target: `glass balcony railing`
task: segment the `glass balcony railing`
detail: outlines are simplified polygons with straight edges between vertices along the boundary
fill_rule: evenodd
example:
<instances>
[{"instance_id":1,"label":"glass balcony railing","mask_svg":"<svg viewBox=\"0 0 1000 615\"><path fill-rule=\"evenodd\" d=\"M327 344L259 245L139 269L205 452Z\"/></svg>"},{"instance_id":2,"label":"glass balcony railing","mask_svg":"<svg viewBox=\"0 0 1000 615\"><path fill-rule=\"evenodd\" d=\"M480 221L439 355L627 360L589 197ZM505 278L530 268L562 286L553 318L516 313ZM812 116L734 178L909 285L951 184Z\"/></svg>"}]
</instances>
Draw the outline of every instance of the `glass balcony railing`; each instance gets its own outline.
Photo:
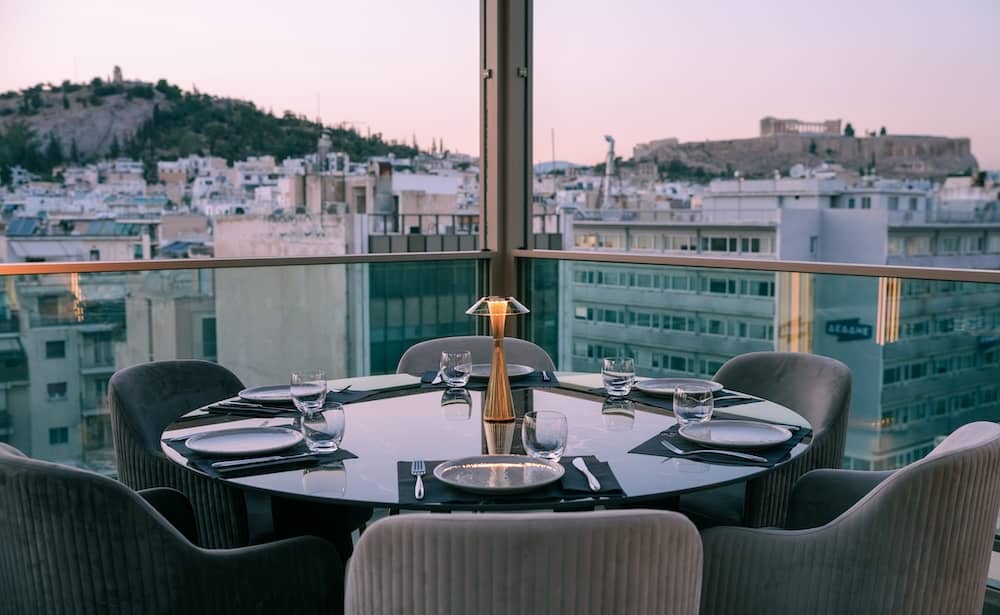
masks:
<instances>
[{"instance_id":1,"label":"glass balcony railing","mask_svg":"<svg viewBox=\"0 0 1000 615\"><path fill-rule=\"evenodd\" d=\"M602 262L590 254L588 260L523 259L521 268L527 293L523 300L534 309L525 321L528 336L548 350L562 370L597 371L603 356L629 355L635 358L638 375L711 377L725 361L741 353L769 350L810 352L836 358L849 366L855 378L844 467L865 470L895 469L925 456L942 438L964 423L980 420L1000 421L1000 283L972 282L954 280L762 270L750 264L737 269Z\"/></svg>"},{"instance_id":2,"label":"glass balcony railing","mask_svg":"<svg viewBox=\"0 0 1000 615\"><path fill-rule=\"evenodd\" d=\"M5 276L2 304L20 325L0 337L0 438L32 456L113 473L113 449L107 403L108 381L115 370L151 360L195 358L216 361L235 372L248 386L286 381L289 371L297 367L323 368L332 378L394 372L400 356L412 344L432 337L472 334L477 323L463 312L486 291L483 263L490 257L477 254L433 258L409 256L381 260L376 256L325 264L269 266L266 259L245 262L242 266L218 268L209 261L190 263L192 268L88 273L60 273Z\"/></svg>"}]
</instances>

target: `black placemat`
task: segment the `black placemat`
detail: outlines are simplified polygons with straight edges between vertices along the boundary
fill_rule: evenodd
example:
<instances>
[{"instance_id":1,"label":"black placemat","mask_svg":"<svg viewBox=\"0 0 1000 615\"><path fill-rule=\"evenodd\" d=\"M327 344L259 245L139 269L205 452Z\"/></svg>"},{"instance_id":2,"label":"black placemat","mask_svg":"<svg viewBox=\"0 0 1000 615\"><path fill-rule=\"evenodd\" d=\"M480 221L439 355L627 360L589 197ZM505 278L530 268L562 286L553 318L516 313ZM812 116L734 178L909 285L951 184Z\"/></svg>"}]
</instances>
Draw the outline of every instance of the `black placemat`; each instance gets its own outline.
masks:
<instances>
[{"instance_id":1,"label":"black placemat","mask_svg":"<svg viewBox=\"0 0 1000 615\"><path fill-rule=\"evenodd\" d=\"M792 438L778 445L766 449L741 451L768 459L767 463L757 463L723 455L710 454L698 455L677 455L662 445L660 441L665 439L683 451L688 451L709 448L704 445L687 440L677 432L679 426L673 425L667 430L657 434L629 451L629 453L668 457L691 459L707 463L726 465L742 465L766 467L771 467L785 460L794 446L811 433L809 428L799 428L792 431Z\"/></svg>"},{"instance_id":2,"label":"black placemat","mask_svg":"<svg viewBox=\"0 0 1000 615\"><path fill-rule=\"evenodd\" d=\"M356 458L356 455L342 448L332 453L255 464L220 470L212 467L212 463L220 461L241 459L241 457L209 455L193 451L186 446L186 439L165 441L168 445L184 457L197 469L214 478L234 478L310 467L324 463ZM304 441L292 447L273 453L248 454L246 458L277 456L285 457L310 452Z\"/></svg>"},{"instance_id":3,"label":"black placemat","mask_svg":"<svg viewBox=\"0 0 1000 615\"><path fill-rule=\"evenodd\" d=\"M560 462L566 470L561 480L543 488L517 494L503 495L489 495L472 493L453 488L435 478L433 474L434 468L444 461L425 461L426 473L423 477L426 497L419 501L414 496L416 478L411 473L411 461L397 461L397 472L400 505L431 504L474 505L497 504L516 502L548 502L557 503L564 500L591 498L607 499L624 496L624 492L608 463L599 461L593 456L583 456L587 466L601 484L601 491L591 493L586 479L580 471L571 465L574 457L563 457Z\"/></svg>"},{"instance_id":4,"label":"black placemat","mask_svg":"<svg viewBox=\"0 0 1000 615\"><path fill-rule=\"evenodd\" d=\"M751 404L764 401L760 398L732 391L724 390L716 394L713 398L713 408L720 409L740 405ZM672 396L665 396L649 395L634 388L625 398L646 405L672 411L673 407ZM604 387L588 389L588 392L595 395L608 396Z\"/></svg>"},{"instance_id":5,"label":"black placemat","mask_svg":"<svg viewBox=\"0 0 1000 615\"><path fill-rule=\"evenodd\" d=\"M548 375L549 380L544 380L542 371L534 371L529 374L508 379L512 390L535 388L558 387L559 383L553 371L543 372ZM443 382L434 385L430 384L437 375L437 371L426 371L421 377L421 383L423 388L431 387L445 389L450 387ZM487 389L488 379L471 378L464 388L471 390L483 391Z\"/></svg>"}]
</instances>

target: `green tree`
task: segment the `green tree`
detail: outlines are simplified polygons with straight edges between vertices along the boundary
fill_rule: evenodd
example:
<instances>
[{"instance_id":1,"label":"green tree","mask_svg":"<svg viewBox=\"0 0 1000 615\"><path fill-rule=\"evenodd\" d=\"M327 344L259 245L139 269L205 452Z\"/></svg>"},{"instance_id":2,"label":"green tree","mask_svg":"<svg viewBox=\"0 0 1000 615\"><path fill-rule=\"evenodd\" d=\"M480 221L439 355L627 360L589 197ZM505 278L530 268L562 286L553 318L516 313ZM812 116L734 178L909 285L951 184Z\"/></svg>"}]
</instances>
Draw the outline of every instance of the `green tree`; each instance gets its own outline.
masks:
<instances>
[{"instance_id":1,"label":"green tree","mask_svg":"<svg viewBox=\"0 0 1000 615\"><path fill-rule=\"evenodd\" d=\"M0 166L21 166L32 172L39 172L45 170L45 162L39 152L39 145L34 131L25 121L16 121L7 125L6 129L0 131Z\"/></svg>"},{"instance_id":2,"label":"green tree","mask_svg":"<svg viewBox=\"0 0 1000 615\"><path fill-rule=\"evenodd\" d=\"M855 135L855 130L851 123L849 122L848 122L845 127L844 131L844 135L848 137L854 137Z\"/></svg>"},{"instance_id":3,"label":"green tree","mask_svg":"<svg viewBox=\"0 0 1000 615\"><path fill-rule=\"evenodd\" d=\"M810 141L809 149L809 153L815 155L817 152L817 145L815 140L814 139Z\"/></svg>"},{"instance_id":4,"label":"green tree","mask_svg":"<svg viewBox=\"0 0 1000 615\"><path fill-rule=\"evenodd\" d=\"M879 133L881 137L882 136L886 136L887 135L887 131L885 126L882 126Z\"/></svg>"},{"instance_id":5,"label":"green tree","mask_svg":"<svg viewBox=\"0 0 1000 615\"><path fill-rule=\"evenodd\" d=\"M62 99L62 104L64 109L69 109L70 107L70 102L68 98L65 94L63 94Z\"/></svg>"},{"instance_id":6,"label":"green tree","mask_svg":"<svg viewBox=\"0 0 1000 615\"><path fill-rule=\"evenodd\" d=\"M54 133L50 133L49 139L45 151L45 161L48 168L50 169L63 163L63 155L61 143L59 139Z\"/></svg>"},{"instance_id":7,"label":"green tree","mask_svg":"<svg viewBox=\"0 0 1000 615\"><path fill-rule=\"evenodd\" d=\"M77 142L74 137L71 141L70 156L70 160L75 163L80 163L80 154Z\"/></svg>"},{"instance_id":8,"label":"green tree","mask_svg":"<svg viewBox=\"0 0 1000 615\"><path fill-rule=\"evenodd\" d=\"M116 134L111 143L109 150L109 154L110 158L114 159L119 157L121 150Z\"/></svg>"}]
</instances>

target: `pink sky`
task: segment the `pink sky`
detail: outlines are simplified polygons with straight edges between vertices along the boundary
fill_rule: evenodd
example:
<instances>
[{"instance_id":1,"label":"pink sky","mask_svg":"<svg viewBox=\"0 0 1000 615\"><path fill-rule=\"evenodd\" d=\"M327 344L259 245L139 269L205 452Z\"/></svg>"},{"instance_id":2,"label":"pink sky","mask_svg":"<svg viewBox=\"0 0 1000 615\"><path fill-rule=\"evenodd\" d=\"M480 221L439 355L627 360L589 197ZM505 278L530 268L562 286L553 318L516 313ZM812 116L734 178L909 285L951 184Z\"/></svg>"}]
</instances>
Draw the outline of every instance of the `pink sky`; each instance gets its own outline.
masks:
<instances>
[{"instance_id":1,"label":"pink sky","mask_svg":"<svg viewBox=\"0 0 1000 615\"><path fill-rule=\"evenodd\" d=\"M535 160L551 159L551 129L555 130L556 158L588 163L603 159L605 133L616 136L619 154L629 157L634 143L672 136L685 141L756 136L759 117L766 115L814 120L841 118L862 131L886 126L890 133L968 136L981 166L1000 169L1000 37L996 36L1000 6L995 0L913 1L857 0L812 4L782 0L753 3L717 0L631 1L535 0ZM17 89L40 82L108 75L117 63L128 78L170 81L209 93L247 99L281 114L287 108L332 123L347 121L394 138L429 146L432 138L442 138L450 149L478 154L478 3L473 0L284 2L264 5L229 0L152 2L144 1L0 0L0 56L5 58L0 90Z\"/></svg>"}]
</instances>

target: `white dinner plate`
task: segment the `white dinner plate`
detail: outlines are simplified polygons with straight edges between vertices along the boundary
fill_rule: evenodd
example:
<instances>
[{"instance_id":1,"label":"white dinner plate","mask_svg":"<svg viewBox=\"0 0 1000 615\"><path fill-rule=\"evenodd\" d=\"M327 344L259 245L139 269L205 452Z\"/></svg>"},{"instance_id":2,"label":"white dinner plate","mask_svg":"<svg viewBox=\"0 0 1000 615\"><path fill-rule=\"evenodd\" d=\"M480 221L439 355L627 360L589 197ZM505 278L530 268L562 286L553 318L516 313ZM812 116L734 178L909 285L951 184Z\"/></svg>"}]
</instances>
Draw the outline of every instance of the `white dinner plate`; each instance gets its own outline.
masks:
<instances>
[{"instance_id":1,"label":"white dinner plate","mask_svg":"<svg viewBox=\"0 0 1000 615\"><path fill-rule=\"evenodd\" d=\"M243 389L238 394L240 398L249 401L260 403L270 403L291 402L292 400L289 385L269 385Z\"/></svg>"},{"instance_id":2,"label":"white dinner plate","mask_svg":"<svg viewBox=\"0 0 1000 615\"><path fill-rule=\"evenodd\" d=\"M443 462L435 468L433 474L439 480L453 487L475 493L510 494L528 491L545 486L561 479L565 471L562 465L555 461L518 455L485 455L464 458Z\"/></svg>"},{"instance_id":3,"label":"white dinner plate","mask_svg":"<svg viewBox=\"0 0 1000 615\"><path fill-rule=\"evenodd\" d=\"M660 396L672 396L675 388L693 385L701 385L708 386L713 393L723 390L723 386L721 383L709 380L690 378L654 378L635 382L634 388L644 393Z\"/></svg>"},{"instance_id":4,"label":"white dinner plate","mask_svg":"<svg viewBox=\"0 0 1000 615\"><path fill-rule=\"evenodd\" d=\"M767 448L788 441L792 436L791 431L784 427L771 424L751 421L729 420L714 420L701 423L690 423L680 427L678 433L687 440L708 446L753 450Z\"/></svg>"},{"instance_id":5,"label":"white dinner plate","mask_svg":"<svg viewBox=\"0 0 1000 615\"><path fill-rule=\"evenodd\" d=\"M507 363L507 368L508 378L517 378L526 376L535 371L532 367L524 365ZM491 364L473 364L470 373L470 378L481 379L488 379L491 369Z\"/></svg>"},{"instance_id":6,"label":"white dinner plate","mask_svg":"<svg viewBox=\"0 0 1000 615\"><path fill-rule=\"evenodd\" d=\"M265 453L283 450L291 447L302 441L303 436L300 432L282 427L247 427L213 431L198 434L186 440L186 445L190 450L201 453L224 456L242 456L250 454Z\"/></svg>"}]
</instances>

